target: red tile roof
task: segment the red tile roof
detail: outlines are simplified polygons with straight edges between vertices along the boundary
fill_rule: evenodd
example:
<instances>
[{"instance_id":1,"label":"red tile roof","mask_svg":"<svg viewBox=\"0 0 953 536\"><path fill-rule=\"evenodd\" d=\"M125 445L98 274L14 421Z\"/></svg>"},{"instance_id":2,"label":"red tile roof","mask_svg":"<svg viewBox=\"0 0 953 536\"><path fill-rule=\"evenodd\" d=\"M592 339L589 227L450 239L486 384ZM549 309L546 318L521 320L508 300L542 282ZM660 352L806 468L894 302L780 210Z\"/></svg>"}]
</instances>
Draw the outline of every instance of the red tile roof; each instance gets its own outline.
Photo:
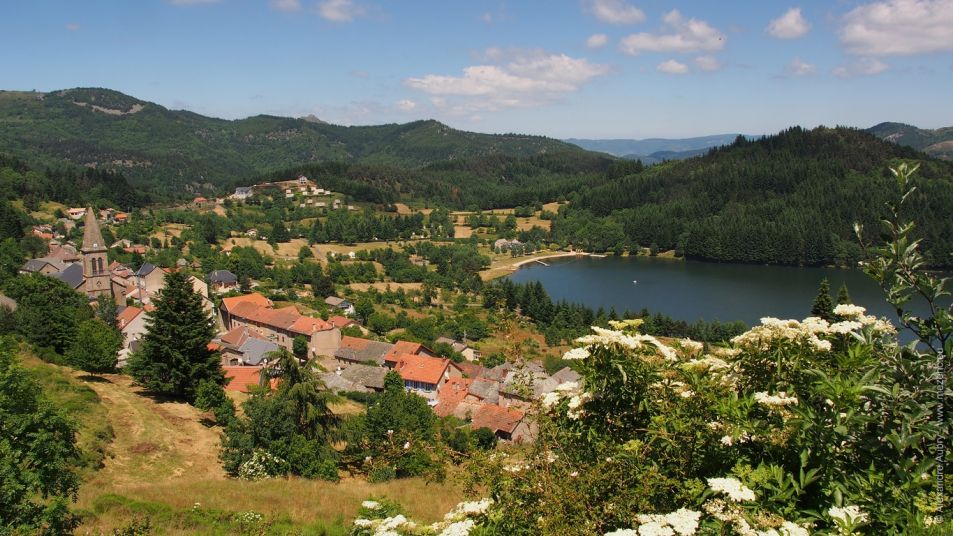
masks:
<instances>
[{"instance_id":1,"label":"red tile roof","mask_svg":"<svg viewBox=\"0 0 953 536\"><path fill-rule=\"evenodd\" d=\"M344 348L349 348L355 350L363 350L371 341L367 339L360 338L349 336L343 336L340 343L339 347Z\"/></svg>"},{"instance_id":2,"label":"red tile roof","mask_svg":"<svg viewBox=\"0 0 953 536\"><path fill-rule=\"evenodd\" d=\"M249 386L255 386L260 385L261 372L264 367L242 366L226 366L221 368L223 369L227 382L224 390L243 392L249 392Z\"/></svg>"},{"instance_id":3,"label":"red tile roof","mask_svg":"<svg viewBox=\"0 0 953 536\"><path fill-rule=\"evenodd\" d=\"M512 433L522 420L524 413L517 410L492 404L483 404L472 414L471 423L471 429L488 428L495 432L501 431L507 433Z\"/></svg>"},{"instance_id":4,"label":"red tile roof","mask_svg":"<svg viewBox=\"0 0 953 536\"><path fill-rule=\"evenodd\" d=\"M452 414L457 405L467 397L470 387L474 380L469 378L455 377L451 377L442 385L438 391L437 396L438 403L432 410L439 416L447 416Z\"/></svg>"},{"instance_id":5,"label":"red tile roof","mask_svg":"<svg viewBox=\"0 0 953 536\"><path fill-rule=\"evenodd\" d=\"M225 344L236 348L242 345L249 335L247 327L242 326L234 328L219 338Z\"/></svg>"},{"instance_id":6,"label":"red tile roof","mask_svg":"<svg viewBox=\"0 0 953 536\"><path fill-rule=\"evenodd\" d=\"M445 358L435 358L408 354L397 356L397 362L395 369L405 381L413 381L437 385L450 364L450 360Z\"/></svg>"},{"instance_id":7,"label":"red tile roof","mask_svg":"<svg viewBox=\"0 0 953 536\"><path fill-rule=\"evenodd\" d=\"M342 329L348 326L357 324L357 322L352 319L343 316L337 315L333 315L328 318L328 321L337 328Z\"/></svg>"},{"instance_id":8,"label":"red tile roof","mask_svg":"<svg viewBox=\"0 0 953 536\"><path fill-rule=\"evenodd\" d=\"M335 326L331 323L322 319L304 316L302 316L289 327L290 331L303 334L309 336L316 332L323 331L331 329Z\"/></svg>"},{"instance_id":9,"label":"red tile roof","mask_svg":"<svg viewBox=\"0 0 953 536\"><path fill-rule=\"evenodd\" d=\"M206 346L208 350L213 352L221 350L222 346L217 343L211 342Z\"/></svg>"},{"instance_id":10,"label":"red tile roof","mask_svg":"<svg viewBox=\"0 0 953 536\"><path fill-rule=\"evenodd\" d=\"M269 307L274 304L260 293L252 293L246 295L224 298L222 301L223 306L230 311L236 306L241 303L252 303L264 307Z\"/></svg>"},{"instance_id":11,"label":"red tile roof","mask_svg":"<svg viewBox=\"0 0 953 536\"><path fill-rule=\"evenodd\" d=\"M120 330L124 328L142 312L142 309L134 306L126 306L116 317L118 326Z\"/></svg>"},{"instance_id":12,"label":"red tile roof","mask_svg":"<svg viewBox=\"0 0 953 536\"><path fill-rule=\"evenodd\" d=\"M397 341L391 349L385 356L385 362L396 363L401 355L419 355L424 347L419 343L407 341Z\"/></svg>"}]
</instances>

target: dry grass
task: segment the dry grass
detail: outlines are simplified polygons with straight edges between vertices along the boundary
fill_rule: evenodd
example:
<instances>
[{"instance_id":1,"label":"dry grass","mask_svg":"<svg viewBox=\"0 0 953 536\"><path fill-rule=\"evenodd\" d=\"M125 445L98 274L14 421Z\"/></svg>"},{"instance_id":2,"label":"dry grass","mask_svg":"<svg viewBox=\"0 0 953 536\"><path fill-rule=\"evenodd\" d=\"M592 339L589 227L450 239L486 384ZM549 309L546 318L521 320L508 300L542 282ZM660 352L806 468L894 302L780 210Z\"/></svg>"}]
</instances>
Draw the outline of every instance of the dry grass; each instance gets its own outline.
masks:
<instances>
[{"instance_id":1,"label":"dry grass","mask_svg":"<svg viewBox=\"0 0 953 536\"><path fill-rule=\"evenodd\" d=\"M180 237L183 231L189 227L188 225L175 223L170 223L164 225L152 235L160 240L172 239L170 237Z\"/></svg>"},{"instance_id":2,"label":"dry grass","mask_svg":"<svg viewBox=\"0 0 953 536\"><path fill-rule=\"evenodd\" d=\"M465 225L454 225L454 238L470 238L473 234L474 230L470 227Z\"/></svg>"},{"instance_id":3,"label":"dry grass","mask_svg":"<svg viewBox=\"0 0 953 536\"><path fill-rule=\"evenodd\" d=\"M406 291L422 289L422 283L417 283L413 282L407 283L385 282L376 282L374 283L353 283L347 286L353 290L360 292L365 292L372 288L374 288L379 291L385 291L389 286L392 291L402 288Z\"/></svg>"},{"instance_id":4,"label":"dry grass","mask_svg":"<svg viewBox=\"0 0 953 536\"><path fill-rule=\"evenodd\" d=\"M398 215L410 215L414 212L409 206L403 203L395 203L394 206L396 210Z\"/></svg>"}]
</instances>

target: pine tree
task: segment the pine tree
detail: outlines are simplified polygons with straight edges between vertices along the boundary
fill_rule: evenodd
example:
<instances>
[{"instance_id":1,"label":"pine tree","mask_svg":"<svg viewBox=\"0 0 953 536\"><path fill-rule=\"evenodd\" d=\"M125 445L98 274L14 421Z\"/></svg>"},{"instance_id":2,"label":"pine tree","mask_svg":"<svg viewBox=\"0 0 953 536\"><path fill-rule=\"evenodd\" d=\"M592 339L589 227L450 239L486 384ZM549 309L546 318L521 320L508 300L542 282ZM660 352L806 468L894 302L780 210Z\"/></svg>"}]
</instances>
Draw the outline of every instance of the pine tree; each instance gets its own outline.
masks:
<instances>
[{"instance_id":1,"label":"pine tree","mask_svg":"<svg viewBox=\"0 0 953 536\"><path fill-rule=\"evenodd\" d=\"M200 382L207 381L223 384L224 378L218 354L207 348L214 334L211 320L202 305L201 296L193 291L188 275L183 272L174 272L166 275L164 288L154 302L155 308L150 314L141 350L131 357L126 369L137 382L156 393L193 400Z\"/></svg>"},{"instance_id":2,"label":"pine tree","mask_svg":"<svg viewBox=\"0 0 953 536\"><path fill-rule=\"evenodd\" d=\"M852 302L846 283L843 283L840 287L838 292L837 303L840 304L849 304Z\"/></svg>"},{"instance_id":3,"label":"pine tree","mask_svg":"<svg viewBox=\"0 0 953 536\"><path fill-rule=\"evenodd\" d=\"M827 278L823 278L820 284L818 293L814 300L811 310L811 316L818 317L830 321L834 321L835 317L833 311L834 307L833 300L830 294L830 286Z\"/></svg>"}]
</instances>

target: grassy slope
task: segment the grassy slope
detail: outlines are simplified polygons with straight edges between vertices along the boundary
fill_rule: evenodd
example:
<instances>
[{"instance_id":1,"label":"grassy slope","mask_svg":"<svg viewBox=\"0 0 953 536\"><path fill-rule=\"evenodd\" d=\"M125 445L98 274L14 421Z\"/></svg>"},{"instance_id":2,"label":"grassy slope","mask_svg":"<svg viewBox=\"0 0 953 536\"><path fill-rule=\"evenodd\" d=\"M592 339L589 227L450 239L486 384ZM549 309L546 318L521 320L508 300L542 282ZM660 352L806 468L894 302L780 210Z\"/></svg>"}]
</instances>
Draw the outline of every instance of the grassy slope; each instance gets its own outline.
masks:
<instances>
[{"instance_id":1,"label":"grassy slope","mask_svg":"<svg viewBox=\"0 0 953 536\"><path fill-rule=\"evenodd\" d=\"M226 478L217 460L219 429L203 424L204 415L187 404L158 401L142 395L127 376L105 374L100 382L66 367L55 366L24 355L24 363L52 397L79 425L81 447L106 451L101 470L85 472L86 479L79 493L77 508L84 514L84 523L77 533L109 532L139 519L151 518L153 528L161 527L164 534L233 534L241 528L234 519L235 512L256 511L273 523L268 533L285 533L292 528L307 534L342 534L364 498L383 495L400 501L415 518L427 521L437 520L461 498L460 490L452 484L427 483L416 478L374 485L358 479L346 479L337 484L293 478L248 483ZM111 429L112 440L90 441Z\"/></svg>"}]
</instances>

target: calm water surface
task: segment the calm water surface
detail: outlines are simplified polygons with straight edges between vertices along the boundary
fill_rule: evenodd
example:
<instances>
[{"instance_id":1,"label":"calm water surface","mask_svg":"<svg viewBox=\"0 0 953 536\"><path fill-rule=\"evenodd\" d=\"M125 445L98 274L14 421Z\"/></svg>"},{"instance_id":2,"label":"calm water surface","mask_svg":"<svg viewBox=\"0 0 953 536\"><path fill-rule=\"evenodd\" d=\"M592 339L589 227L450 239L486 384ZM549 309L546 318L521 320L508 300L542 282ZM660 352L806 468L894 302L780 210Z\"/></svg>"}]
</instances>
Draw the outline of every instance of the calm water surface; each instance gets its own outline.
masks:
<instances>
[{"instance_id":1,"label":"calm water surface","mask_svg":"<svg viewBox=\"0 0 953 536\"><path fill-rule=\"evenodd\" d=\"M750 326L759 323L759 319L766 316L800 319L810 315L810 308L821 280L825 277L829 279L834 299L841 284L846 282L853 302L867 308L868 313L896 320L895 312L885 301L879 287L861 271L830 268L726 264L641 257L568 257L545 260L549 267L534 263L522 268L509 277L517 283L540 281L553 299L586 304L593 309L614 307L620 314L627 309L636 312L644 307L685 321L706 320L741 320Z\"/></svg>"}]
</instances>

